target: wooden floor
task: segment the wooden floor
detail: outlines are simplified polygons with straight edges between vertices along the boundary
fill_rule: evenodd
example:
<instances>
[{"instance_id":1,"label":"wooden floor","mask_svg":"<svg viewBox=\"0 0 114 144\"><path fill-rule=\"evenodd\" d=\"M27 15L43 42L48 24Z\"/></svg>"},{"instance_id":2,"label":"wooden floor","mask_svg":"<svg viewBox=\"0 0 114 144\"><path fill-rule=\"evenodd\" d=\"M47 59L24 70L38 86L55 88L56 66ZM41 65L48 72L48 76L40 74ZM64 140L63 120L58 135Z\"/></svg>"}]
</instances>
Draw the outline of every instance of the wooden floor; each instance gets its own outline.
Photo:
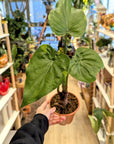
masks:
<instances>
[{"instance_id":1,"label":"wooden floor","mask_svg":"<svg viewBox=\"0 0 114 144\"><path fill-rule=\"evenodd\" d=\"M80 90L77 84L77 81L71 77L69 79L69 91L77 95L80 100L80 108L78 112L76 114L74 118L72 123L68 125L64 126L58 125L50 126L49 130L48 131L45 136L44 143L45 144L99 144L97 137L94 133L91 127L90 122L88 118L88 115L86 106L84 101L81 97L80 92ZM55 91L54 91L46 97L48 98L55 93L57 92Z\"/></svg>"}]
</instances>

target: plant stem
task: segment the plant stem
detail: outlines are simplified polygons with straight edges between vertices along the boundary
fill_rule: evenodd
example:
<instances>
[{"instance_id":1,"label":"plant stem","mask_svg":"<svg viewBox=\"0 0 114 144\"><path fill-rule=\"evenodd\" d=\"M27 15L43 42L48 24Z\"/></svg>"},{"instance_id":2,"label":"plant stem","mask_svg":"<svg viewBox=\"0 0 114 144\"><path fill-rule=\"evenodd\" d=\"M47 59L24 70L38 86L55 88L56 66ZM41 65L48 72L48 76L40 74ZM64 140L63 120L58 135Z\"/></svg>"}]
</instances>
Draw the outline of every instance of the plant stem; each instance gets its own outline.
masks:
<instances>
[{"instance_id":1,"label":"plant stem","mask_svg":"<svg viewBox=\"0 0 114 144\"><path fill-rule=\"evenodd\" d=\"M62 97L61 98L64 102L66 105L68 102L68 90L67 92L68 84L68 73L66 77L65 76L62 84Z\"/></svg>"},{"instance_id":2,"label":"plant stem","mask_svg":"<svg viewBox=\"0 0 114 144\"><path fill-rule=\"evenodd\" d=\"M65 45L64 54L68 53L67 52L67 35L65 35Z\"/></svg>"}]
</instances>

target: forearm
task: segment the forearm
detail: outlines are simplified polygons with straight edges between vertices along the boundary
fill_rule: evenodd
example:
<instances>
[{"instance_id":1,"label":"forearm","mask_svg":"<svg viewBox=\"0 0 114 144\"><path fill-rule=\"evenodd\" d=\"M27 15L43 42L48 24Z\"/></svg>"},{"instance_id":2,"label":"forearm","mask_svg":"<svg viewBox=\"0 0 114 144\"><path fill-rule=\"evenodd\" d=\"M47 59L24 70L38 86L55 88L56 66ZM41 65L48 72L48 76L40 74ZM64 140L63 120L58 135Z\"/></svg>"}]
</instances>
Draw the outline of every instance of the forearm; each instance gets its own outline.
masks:
<instances>
[{"instance_id":1,"label":"forearm","mask_svg":"<svg viewBox=\"0 0 114 144\"><path fill-rule=\"evenodd\" d=\"M24 125L18 130L12 139L10 143L11 144L18 144L22 143L27 144L43 144L44 136L44 135L48 129L49 125L49 123L47 117L41 114L37 114L37 116L36 114L31 122Z\"/></svg>"}]
</instances>

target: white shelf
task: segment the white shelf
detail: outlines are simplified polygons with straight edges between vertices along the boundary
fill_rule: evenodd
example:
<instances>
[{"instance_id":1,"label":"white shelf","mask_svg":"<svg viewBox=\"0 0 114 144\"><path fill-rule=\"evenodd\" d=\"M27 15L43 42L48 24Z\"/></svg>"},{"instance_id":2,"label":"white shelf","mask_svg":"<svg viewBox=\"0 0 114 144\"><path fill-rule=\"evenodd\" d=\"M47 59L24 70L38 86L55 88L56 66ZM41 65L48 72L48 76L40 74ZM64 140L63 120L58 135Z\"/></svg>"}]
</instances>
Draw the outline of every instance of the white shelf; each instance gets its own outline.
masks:
<instances>
[{"instance_id":1,"label":"white shelf","mask_svg":"<svg viewBox=\"0 0 114 144\"><path fill-rule=\"evenodd\" d=\"M2 34L1 36L0 34L0 39L3 38L7 37L8 36L10 35L8 34Z\"/></svg>"},{"instance_id":2,"label":"white shelf","mask_svg":"<svg viewBox=\"0 0 114 144\"><path fill-rule=\"evenodd\" d=\"M105 144L106 140L103 136L103 135L101 128L97 134L100 144Z\"/></svg>"},{"instance_id":3,"label":"white shelf","mask_svg":"<svg viewBox=\"0 0 114 144\"><path fill-rule=\"evenodd\" d=\"M17 130L11 130L8 134L4 142L2 143L5 144L9 144L13 136L15 135L16 131Z\"/></svg>"},{"instance_id":4,"label":"white shelf","mask_svg":"<svg viewBox=\"0 0 114 144\"><path fill-rule=\"evenodd\" d=\"M13 65L13 63L10 63L8 62L5 67L1 68L0 69L0 75Z\"/></svg>"},{"instance_id":5,"label":"white shelf","mask_svg":"<svg viewBox=\"0 0 114 144\"><path fill-rule=\"evenodd\" d=\"M114 38L114 32L112 31L107 30L97 29L97 31L106 35L112 38Z\"/></svg>"},{"instance_id":6,"label":"white shelf","mask_svg":"<svg viewBox=\"0 0 114 144\"><path fill-rule=\"evenodd\" d=\"M7 136L15 121L19 113L19 112L14 111L11 117L5 126L0 134L0 143L3 144L4 141Z\"/></svg>"},{"instance_id":7,"label":"white shelf","mask_svg":"<svg viewBox=\"0 0 114 144\"><path fill-rule=\"evenodd\" d=\"M105 91L103 87L97 79L96 82L96 83L99 88L99 89L101 92L105 100L109 107L110 108L114 108L114 106L112 106L110 105L110 101L109 97Z\"/></svg>"},{"instance_id":8,"label":"white shelf","mask_svg":"<svg viewBox=\"0 0 114 144\"><path fill-rule=\"evenodd\" d=\"M100 104L98 102L97 98L93 97L93 101L95 105L95 107L101 108Z\"/></svg>"},{"instance_id":9,"label":"white shelf","mask_svg":"<svg viewBox=\"0 0 114 144\"><path fill-rule=\"evenodd\" d=\"M0 96L0 112L1 110L8 101L12 95L13 95L16 90L16 87L15 89L13 88L9 88L8 94L7 94L4 96Z\"/></svg>"},{"instance_id":10,"label":"white shelf","mask_svg":"<svg viewBox=\"0 0 114 144\"><path fill-rule=\"evenodd\" d=\"M105 69L109 72L111 76L114 76L114 68L113 67L109 67L108 63L109 59L106 55L107 52L106 51L103 53L98 55L102 56L101 57L104 64Z\"/></svg>"}]
</instances>

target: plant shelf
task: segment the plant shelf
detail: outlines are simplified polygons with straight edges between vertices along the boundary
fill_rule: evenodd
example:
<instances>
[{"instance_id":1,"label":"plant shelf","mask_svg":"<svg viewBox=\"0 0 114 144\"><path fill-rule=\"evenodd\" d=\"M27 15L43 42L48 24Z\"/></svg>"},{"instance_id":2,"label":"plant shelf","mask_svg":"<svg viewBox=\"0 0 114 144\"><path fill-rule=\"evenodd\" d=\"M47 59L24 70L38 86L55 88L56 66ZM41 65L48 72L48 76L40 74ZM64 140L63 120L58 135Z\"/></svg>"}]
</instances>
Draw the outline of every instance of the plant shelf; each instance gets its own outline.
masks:
<instances>
[{"instance_id":1,"label":"plant shelf","mask_svg":"<svg viewBox=\"0 0 114 144\"><path fill-rule=\"evenodd\" d=\"M97 79L96 82L96 83L100 90L105 100L109 107L110 108L114 108L114 106L111 106L110 103L109 97L105 91L103 87Z\"/></svg>"},{"instance_id":2,"label":"plant shelf","mask_svg":"<svg viewBox=\"0 0 114 144\"><path fill-rule=\"evenodd\" d=\"M112 31L107 30L97 29L97 31L106 35L112 38L114 38L114 32Z\"/></svg>"},{"instance_id":3,"label":"plant shelf","mask_svg":"<svg viewBox=\"0 0 114 144\"><path fill-rule=\"evenodd\" d=\"M99 131L97 134L98 138L100 142L100 144L105 144L106 141L104 137L103 136L102 130L100 128Z\"/></svg>"},{"instance_id":4,"label":"plant shelf","mask_svg":"<svg viewBox=\"0 0 114 144\"><path fill-rule=\"evenodd\" d=\"M7 136L15 121L19 113L20 112L14 111L11 117L8 121L7 123L0 134L0 143L2 144Z\"/></svg>"},{"instance_id":5,"label":"plant shelf","mask_svg":"<svg viewBox=\"0 0 114 144\"><path fill-rule=\"evenodd\" d=\"M0 68L0 75L13 65L13 63L8 62L6 66L2 68Z\"/></svg>"},{"instance_id":6,"label":"plant shelf","mask_svg":"<svg viewBox=\"0 0 114 144\"><path fill-rule=\"evenodd\" d=\"M15 135L16 131L17 130L10 130L10 131L7 136L4 142L2 143L5 144L9 144L13 136Z\"/></svg>"},{"instance_id":7,"label":"plant shelf","mask_svg":"<svg viewBox=\"0 0 114 144\"><path fill-rule=\"evenodd\" d=\"M16 89L17 88L9 88L8 94L7 94L4 96L0 96L0 112L6 103L7 103L11 96L15 93Z\"/></svg>"},{"instance_id":8,"label":"plant shelf","mask_svg":"<svg viewBox=\"0 0 114 144\"><path fill-rule=\"evenodd\" d=\"M114 77L114 71L113 67L109 67L108 63L109 59L110 58L106 57L106 52L102 53L101 55L101 53L99 54L101 57L104 64L105 69L109 72L112 77Z\"/></svg>"},{"instance_id":9,"label":"plant shelf","mask_svg":"<svg viewBox=\"0 0 114 144\"><path fill-rule=\"evenodd\" d=\"M0 39L3 38L7 38L5 37L9 36L9 34L4 34L0 35Z\"/></svg>"}]
</instances>

